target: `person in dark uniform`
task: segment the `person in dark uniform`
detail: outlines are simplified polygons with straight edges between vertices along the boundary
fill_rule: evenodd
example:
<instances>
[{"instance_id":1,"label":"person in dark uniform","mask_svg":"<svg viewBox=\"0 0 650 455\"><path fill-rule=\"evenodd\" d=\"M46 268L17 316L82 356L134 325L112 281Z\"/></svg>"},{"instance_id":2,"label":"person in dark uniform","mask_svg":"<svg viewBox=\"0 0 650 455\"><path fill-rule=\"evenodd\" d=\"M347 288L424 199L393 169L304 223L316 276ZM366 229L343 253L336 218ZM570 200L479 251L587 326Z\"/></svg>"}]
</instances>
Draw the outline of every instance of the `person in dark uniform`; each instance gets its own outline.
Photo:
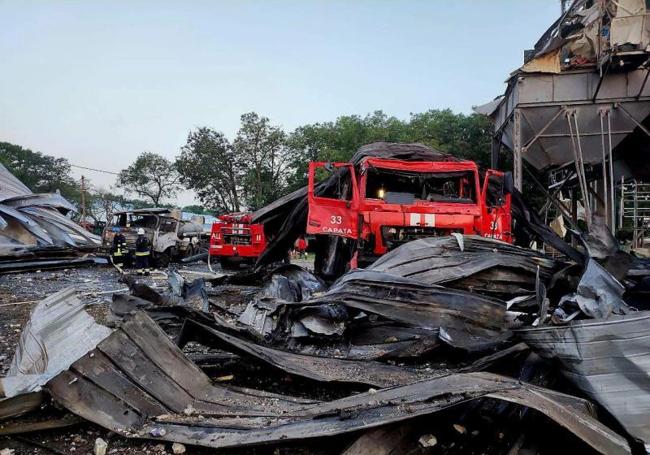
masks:
<instances>
[{"instance_id":1,"label":"person in dark uniform","mask_svg":"<svg viewBox=\"0 0 650 455\"><path fill-rule=\"evenodd\" d=\"M149 239L145 236L145 232L143 228L139 228L137 232L138 236L136 242L135 257L136 255L136 267L138 275L149 275L150 245Z\"/></svg>"},{"instance_id":2,"label":"person in dark uniform","mask_svg":"<svg viewBox=\"0 0 650 455\"><path fill-rule=\"evenodd\" d=\"M125 261L125 257L128 253L128 249L126 243L126 237L120 232L118 230L113 239L111 255L112 257L113 263L119 266L123 265Z\"/></svg>"}]
</instances>

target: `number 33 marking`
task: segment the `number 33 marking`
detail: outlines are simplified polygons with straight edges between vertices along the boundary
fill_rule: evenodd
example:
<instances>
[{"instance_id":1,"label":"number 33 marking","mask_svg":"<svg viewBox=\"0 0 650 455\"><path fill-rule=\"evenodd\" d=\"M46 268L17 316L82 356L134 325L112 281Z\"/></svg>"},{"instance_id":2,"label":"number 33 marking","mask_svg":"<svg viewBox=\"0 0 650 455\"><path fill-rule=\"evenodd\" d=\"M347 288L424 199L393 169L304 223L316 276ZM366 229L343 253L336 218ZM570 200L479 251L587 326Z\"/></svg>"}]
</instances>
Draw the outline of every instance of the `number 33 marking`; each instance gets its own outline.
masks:
<instances>
[{"instance_id":1,"label":"number 33 marking","mask_svg":"<svg viewBox=\"0 0 650 455\"><path fill-rule=\"evenodd\" d=\"M342 217L340 216L331 216L331 224L342 224Z\"/></svg>"}]
</instances>

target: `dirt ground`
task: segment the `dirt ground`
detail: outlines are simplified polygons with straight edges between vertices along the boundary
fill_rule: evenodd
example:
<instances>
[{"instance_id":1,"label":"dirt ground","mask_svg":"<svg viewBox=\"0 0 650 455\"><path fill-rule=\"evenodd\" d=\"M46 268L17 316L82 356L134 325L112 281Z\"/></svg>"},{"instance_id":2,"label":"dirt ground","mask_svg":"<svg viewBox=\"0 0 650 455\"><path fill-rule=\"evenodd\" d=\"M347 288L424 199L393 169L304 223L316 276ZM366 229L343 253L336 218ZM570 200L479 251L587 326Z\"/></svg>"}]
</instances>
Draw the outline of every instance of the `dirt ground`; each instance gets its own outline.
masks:
<instances>
[{"instance_id":1,"label":"dirt ground","mask_svg":"<svg viewBox=\"0 0 650 455\"><path fill-rule=\"evenodd\" d=\"M81 297L88 305L87 309L100 323L105 321L112 292L126 289L125 285L119 281L120 275L113 267L98 267L80 268L4 275L0 275L0 375L6 375L13 357L23 327L29 319L31 310L38 301L58 291L71 286L77 287L81 293ZM83 423L69 428L24 434L17 436L0 437L0 449L13 449L15 455L26 454L92 454L96 438L101 438L108 442L107 454L172 454L172 443L150 441L128 440L98 426L90 423ZM300 453L304 452L317 453L321 450L313 447L308 449L299 448L281 449L267 447L226 452L235 454L267 454ZM177 267L181 273L189 271L187 277L199 276L190 272L208 272L207 265L201 262ZM143 279L150 285L166 286L166 275L155 273ZM187 446L185 454L199 454L216 453L213 450ZM303 265L309 265L303 261L296 261Z\"/></svg>"}]
</instances>

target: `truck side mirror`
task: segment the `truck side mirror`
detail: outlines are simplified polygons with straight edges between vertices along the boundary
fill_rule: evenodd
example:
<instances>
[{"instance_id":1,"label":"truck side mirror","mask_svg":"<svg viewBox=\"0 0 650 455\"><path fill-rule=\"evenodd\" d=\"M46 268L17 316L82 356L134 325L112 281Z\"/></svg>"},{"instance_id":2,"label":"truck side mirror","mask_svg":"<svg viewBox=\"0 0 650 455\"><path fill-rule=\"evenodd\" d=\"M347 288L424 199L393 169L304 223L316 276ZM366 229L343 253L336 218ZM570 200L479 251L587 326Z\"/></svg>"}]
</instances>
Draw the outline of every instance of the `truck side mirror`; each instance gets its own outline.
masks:
<instances>
[{"instance_id":1,"label":"truck side mirror","mask_svg":"<svg viewBox=\"0 0 650 455\"><path fill-rule=\"evenodd\" d=\"M504 173L503 180L503 184L504 194L512 194L514 191L514 181L512 172L509 171Z\"/></svg>"}]
</instances>

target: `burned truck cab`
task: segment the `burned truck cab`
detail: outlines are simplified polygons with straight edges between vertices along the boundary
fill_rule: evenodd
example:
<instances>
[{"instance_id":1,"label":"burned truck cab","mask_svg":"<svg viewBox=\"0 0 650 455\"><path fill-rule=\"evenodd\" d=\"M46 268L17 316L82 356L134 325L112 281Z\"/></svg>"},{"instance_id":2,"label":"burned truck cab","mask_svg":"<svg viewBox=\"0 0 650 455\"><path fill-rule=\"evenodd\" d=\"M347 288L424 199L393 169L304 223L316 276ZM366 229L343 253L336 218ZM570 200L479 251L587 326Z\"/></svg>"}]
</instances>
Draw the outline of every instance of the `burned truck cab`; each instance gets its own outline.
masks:
<instances>
[{"instance_id":1,"label":"burned truck cab","mask_svg":"<svg viewBox=\"0 0 650 455\"><path fill-rule=\"evenodd\" d=\"M477 164L471 161L408 161L371 157L367 157L357 164L314 162L310 163L309 172L307 234L340 236L356 241L356 259L359 265L364 265L402 244L419 238L446 235L454 233L481 235L510 242L512 238L510 230L511 216L508 174L492 170L487 171L481 186ZM315 189L318 174L328 170L338 176L335 184L325 188Z\"/></svg>"},{"instance_id":2,"label":"burned truck cab","mask_svg":"<svg viewBox=\"0 0 650 455\"><path fill-rule=\"evenodd\" d=\"M114 236L119 232L124 235L130 256L134 254L138 228L142 228L151 245L151 253L157 267L166 267L170 262L191 256L199 250L203 235L203 229L201 225L182 220L180 210L174 210L166 208L148 208L115 212L111 221L104 231L102 238L103 247L106 251L110 251Z\"/></svg>"}]
</instances>

